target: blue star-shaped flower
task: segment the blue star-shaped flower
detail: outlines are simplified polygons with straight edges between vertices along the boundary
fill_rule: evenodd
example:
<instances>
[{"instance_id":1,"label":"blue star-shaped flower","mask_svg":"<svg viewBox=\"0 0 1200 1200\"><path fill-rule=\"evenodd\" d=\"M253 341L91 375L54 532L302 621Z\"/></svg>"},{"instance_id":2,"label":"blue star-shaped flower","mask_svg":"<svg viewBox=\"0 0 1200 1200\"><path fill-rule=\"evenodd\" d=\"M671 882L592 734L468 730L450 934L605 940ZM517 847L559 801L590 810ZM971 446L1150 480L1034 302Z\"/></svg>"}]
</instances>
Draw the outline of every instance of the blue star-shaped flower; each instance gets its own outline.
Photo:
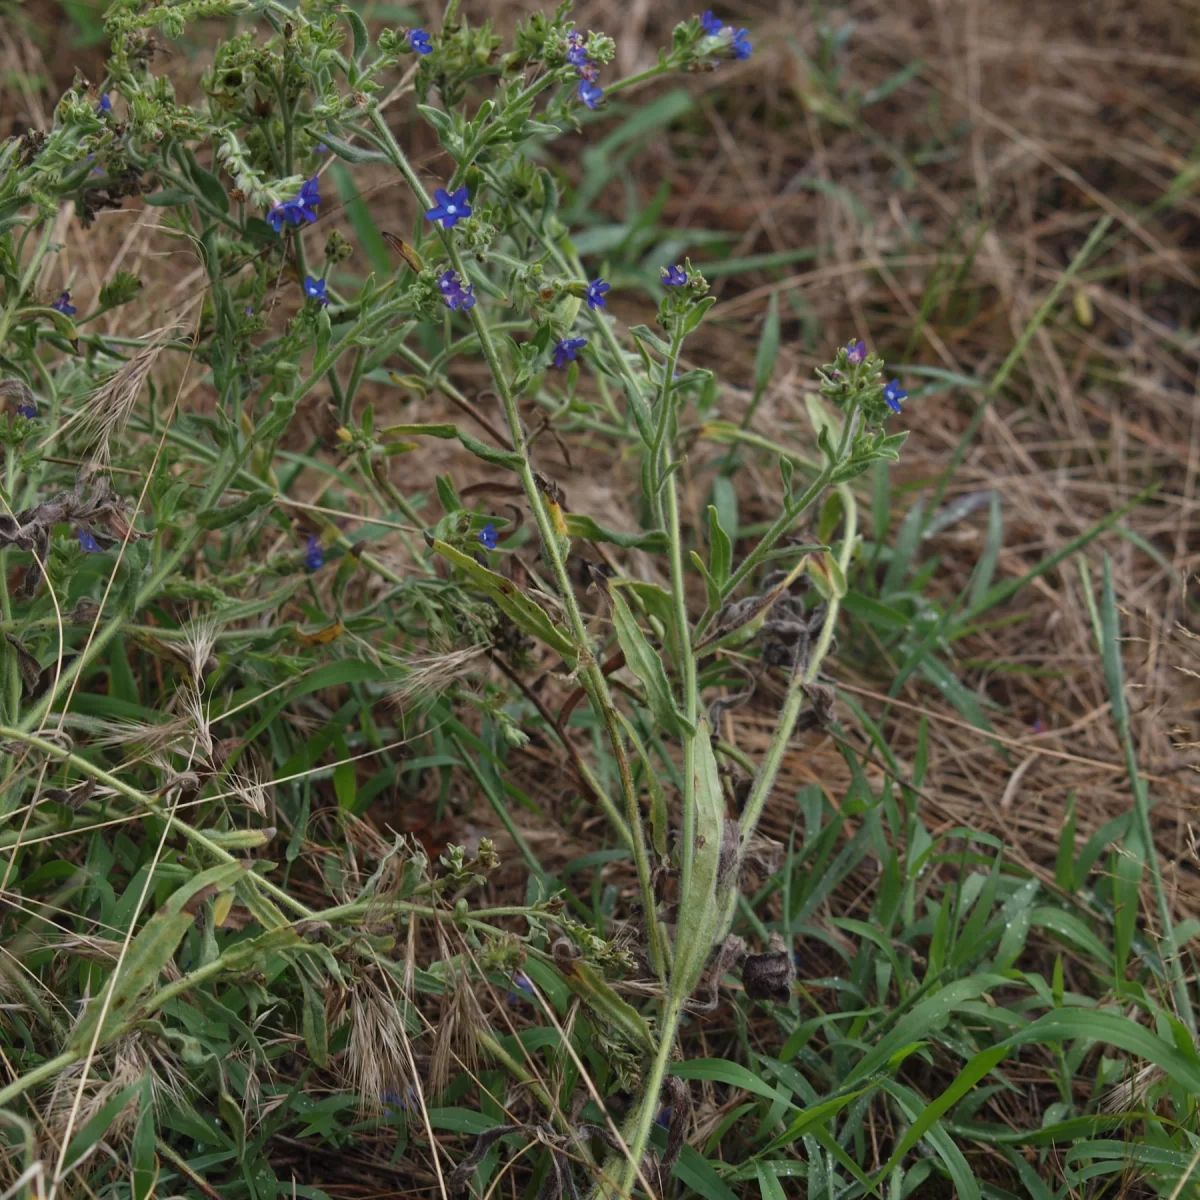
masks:
<instances>
[{"instance_id":1,"label":"blue star-shaped flower","mask_svg":"<svg viewBox=\"0 0 1200 1200\"><path fill-rule=\"evenodd\" d=\"M38 416L36 404L32 403L22 404L18 405L16 409L17 414L28 419L34 419Z\"/></svg>"},{"instance_id":2,"label":"blue star-shaped flower","mask_svg":"<svg viewBox=\"0 0 1200 1200\"><path fill-rule=\"evenodd\" d=\"M563 368L567 362L576 360L578 350L587 345L587 339L582 337L572 338L568 337L557 342L553 351L554 367Z\"/></svg>"},{"instance_id":3,"label":"blue star-shaped flower","mask_svg":"<svg viewBox=\"0 0 1200 1200\"><path fill-rule=\"evenodd\" d=\"M661 279L664 286L673 287L685 286L688 282L688 276L684 267L676 264L662 269Z\"/></svg>"},{"instance_id":4,"label":"blue star-shaped flower","mask_svg":"<svg viewBox=\"0 0 1200 1200\"><path fill-rule=\"evenodd\" d=\"M430 41L430 35L422 29L414 29L409 32L408 38L411 48L420 55L426 55L432 52L433 48Z\"/></svg>"},{"instance_id":5,"label":"blue star-shaped flower","mask_svg":"<svg viewBox=\"0 0 1200 1200\"><path fill-rule=\"evenodd\" d=\"M78 528L76 532L81 549L85 552L101 552L102 548L95 537L89 530L82 528Z\"/></svg>"},{"instance_id":6,"label":"blue star-shaped flower","mask_svg":"<svg viewBox=\"0 0 1200 1200\"><path fill-rule=\"evenodd\" d=\"M317 279L311 276L306 276L303 285L306 296L317 301L322 306L329 304L329 299L326 293L326 281L322 279Z\"/></svg>"},{"instance_id":7,"label":"blue star-shaped flower","mask_svg":"<svg viewBox=\"0 0 1200 1200\"><path fill-rule=\"evenodd\" d=\"M72 316L76 314L77 308L70 303L71 296L69 290L64 290L56 300L51 303L50 307L63 314L68 316Z\"/></svg>"},{"instance_id":8,"label":"blue star-shaped flower","mask_svg":"<svg viewBox=\"0 0 1200 1200\"><path fill-rule=\"evenodd\" d=\"M856 341L852 341L846 346L848 364L854 365L862 362L865 358L867 352L865 342L861 339Z\"/></svg>"},{"instance_id":9,"label":"blue star-shaped flower","mask_svg":"<svg viewBox=\"0 0 1200 1200\"><path fill-rule=\"evenodd\" d=\"M603 89L583 78L578 85L578 96L589 109L596 109L601 102L603 97Z\"/></svg>"},{"instance_id":10,"label":"blue star-shaped flower","mask_svg":"<svg viewBox=\"0 0 1200 1200\"><path fill-rule=\"evenodd\" d=\"M97 108L97 112L112 112L112 105L110 97L108 93L102 93Z\"/></svg>"},{"instance_id":11,"label":"blue star-shaped flower","mask_svg":"<svg viewBox=\"0 0 1200 1200\"><path fill-rule=\"evenodd\" d=\"M594 310L600 307L606 307L605 295L610 289L610 284L602 278L588 282L586 294L586 302L589 308Z\"/></svg>"},{"instance_id":12,"label":"blue star-shaped flower","mask_svg":"<svg viewBox=\"0 0 1200 1200\"><path fill-rule=\"evenodd\" d=\"M901 413L901 402L908 397L908 392L901 387L898 379L894 379L885 387L883 395L889 407L895 413Z\"/></svg>"},{"instance_id":13,"label":"blue star-shaped flower","mask_svg":"<svg viewBox=\"0 0 1200 1200\"><path fill-rule=\"evenodd\" d=\"M315 174L308 179L304 183L299 194L292 202L297 214L294 223L298 224L302 221L312 223L317 220L316 206L320 204L319 177Z\"/></svg>"},{"instance_id":14,"label":"blue star-shaped flower","mask_svg":"<svg viewBox=\"0 0 1200 1200\"><path fill-rule=\"evenodd\" d=\"M441 221L444 229L453 228L458 221L470 216L473 210L469 202L467 185L463 185L450 195L444 188L436 188L434 194L435 206L426 211L426 218L433 221Z\"/></svg>"},{"instance_id":15,"label":"blue star-shaped flower","mask_svg":"<svg viewBox=\"0 0 1200 1200\"><path fill-rule=\"evenodd\" d=\"M325 559L324 551L317 535L309 535L306 544L305 565L311 571L316 571L324 565Z\"/></svg>"},{"instance_id":16,"label":"blue star-shaped flower","mask_svg":"<svg viewBox=\"0 0 1200 1200\"><path fill-rule=\"evenodd\" d=\"M478 535L478 540L487 550L495 550L498 542L498 535L494 524L489 521L483 528Z\"/></svg>"},{"instance_id":17,"label":"blue star-shaped flower","mask_svg":"<svg viewBox=\"0 0 1200 1200\"><path fill-rule=\"evenodd\" d=\"M748 29L740 28L733 32L732 49L734 59L746 59L751 56L753 48L748 36Z\"/></svg>"},{"instance_id":18,"label":"blue star-shaped flower","mask_svg":"<svg viewBox=\"0 0 1200 1200\"><path fill-rule=\"evenodd\" d=\"M704 32L710 36L715 36L719 34L722 28L722 22L712 14L712 10L705 10L701 15L700 19Z\"/></svg>"}]
</instances>

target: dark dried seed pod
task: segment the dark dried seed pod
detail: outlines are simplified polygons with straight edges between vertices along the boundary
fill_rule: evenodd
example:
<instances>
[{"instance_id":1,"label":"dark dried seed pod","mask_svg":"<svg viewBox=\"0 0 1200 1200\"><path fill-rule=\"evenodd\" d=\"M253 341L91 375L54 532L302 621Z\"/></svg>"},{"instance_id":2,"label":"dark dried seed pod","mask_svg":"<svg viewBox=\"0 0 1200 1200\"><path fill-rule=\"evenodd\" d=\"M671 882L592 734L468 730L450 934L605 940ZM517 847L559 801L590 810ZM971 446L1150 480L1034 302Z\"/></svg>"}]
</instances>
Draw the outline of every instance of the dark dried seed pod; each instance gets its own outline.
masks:
<instances>
[{"instance_id":1,"label":"dark dried seed pod","mask_svg":"<svg viewBox=\"0 0 1200 1200\"><path fill-rule=\"evenodd\" d=\"M752 999L786 1003L790 997L792 985L795 980L795 964L791 952L786 949L774 949L763 953L748 955L743 963L742 977L745 994Z\"/></svg>"}]
</instances>

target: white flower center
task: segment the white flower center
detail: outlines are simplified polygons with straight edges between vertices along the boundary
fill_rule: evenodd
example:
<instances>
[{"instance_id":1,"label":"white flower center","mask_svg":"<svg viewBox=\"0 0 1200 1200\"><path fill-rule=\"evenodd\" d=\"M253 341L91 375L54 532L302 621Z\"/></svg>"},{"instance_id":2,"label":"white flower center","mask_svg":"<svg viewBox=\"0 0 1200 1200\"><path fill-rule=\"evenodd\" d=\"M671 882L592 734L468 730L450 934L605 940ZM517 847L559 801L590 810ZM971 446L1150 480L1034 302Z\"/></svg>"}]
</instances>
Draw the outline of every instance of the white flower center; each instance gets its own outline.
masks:
<instances>
[{"instance_id":1,"label":"white flower center","mask_svg":"<svg viewBox=\"0 0 1200 1200\"><path fill-rule=\"evenodd\" d=\"M455 214L457 211L457 206L454 204L448 204L447 207L447 214Z\"/></svg>"}]
</instances>

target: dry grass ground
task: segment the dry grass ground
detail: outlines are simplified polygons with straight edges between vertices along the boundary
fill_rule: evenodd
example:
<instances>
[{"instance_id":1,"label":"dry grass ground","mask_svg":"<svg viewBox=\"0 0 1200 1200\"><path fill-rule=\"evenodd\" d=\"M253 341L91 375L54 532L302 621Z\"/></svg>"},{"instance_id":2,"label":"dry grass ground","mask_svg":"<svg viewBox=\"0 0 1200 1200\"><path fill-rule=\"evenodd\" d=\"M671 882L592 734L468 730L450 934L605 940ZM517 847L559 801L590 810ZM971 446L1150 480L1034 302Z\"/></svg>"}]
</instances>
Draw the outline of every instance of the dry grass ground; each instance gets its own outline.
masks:
<instances>
[{"instance_id":1,"label":"dry grass ground","mask_svg":"<svg viewBox=\"0 0 1200 1200\"><path fill-rule=\"evenodd\" d=\"M1153 793L1155 828L1178 918L1199 915L1200 626L1197 622L1200 313L1200 5L1159 0L1035 4L1026 0L915 0L811 4L725 5L754 32L755 57L659 89L685 88L694 100L671 130L652 129L586 214L591 225L631 220L631 210L663 197L657 225L688 246L690 230L723 231L728 254L765 256L812 248L809 260L713 276L719 301L699 360L723 379L722 416L739 421L750 398L756 345L769 298L778 295L783 334L773 381L750 424L768 443L809 444L803 392L831 346L862 336L896 365L913 394L903 420L911 430L892 499L892 535L908 506L939 491L943 507L994 492L1005 529L996 578L1016 578L1152 485L1155 489L1082 553L1094 569L1107 550L1126 630L1125 658L1138 756ZM1050 881L1069 795L1074 792L1078 842L1131 805L1129 785L1074 555L1068 556L948 648L958 678L988 709L996 734L986 736L929 682L913 674L885 704L896 666L861 636L842 647L831 673L880 722L897 764L876 769L909 781L926 722L925 818L1000 836L1015 859ZM179 248L151 234L152 212L104 213L91 233L64 219L59 267L87 295L120 263L145 281L138 319L150 330L190 294ZM38 124L76 64L95 71L95 59L17 32L0 59L5 117ZM582 5L578 21L616 36L621 69L644 66L690 6L627 0ZM935 564L923 591L945 609L964 591L986 546L987 502L922 540L917 554ZM631 526L636 471L598 454L568 464L547 438L541 453L581 508ZM797 787L816 782L836 805L850 782L842 755L825 735L810 734L791 751L764 829L786 841ZM999 390L986 387L1097 224L1112 217L1102 248L1064 291ZM739 502L743 524L773 512L778 481L769 456L746 455ZM699 525L722 449L701 444L689 466L685 512ZM554 809L561 765L549 750L531 747L519 778ZM454 467L469 484L475 461L440 453L404 461L405 488L431 490L434 473ZM589 847L586 821L564 831L525 830L552 866ZM405 228L412 217L385 187L366 196L380 228ZM732 712L743 748L766 745L774 713ZM465 0L464 9L507 26L529 5ZM867 879L853 877L824 903L826 915L850 915ZM562 172L579 180L586 167L582 138L558 146ZM437 396L409 404L405 420L438 420L446 404ZM615 313L633 324L649 315L648 302L614 300ZM45 89L15 87L16 71L33 71L45 62ZM438 174L427 129L413 145L415 159ZM179 54L181 85L203 62ZM407 129L403 96L393 107L393 128Z\"/></svg>"}]
</instances>

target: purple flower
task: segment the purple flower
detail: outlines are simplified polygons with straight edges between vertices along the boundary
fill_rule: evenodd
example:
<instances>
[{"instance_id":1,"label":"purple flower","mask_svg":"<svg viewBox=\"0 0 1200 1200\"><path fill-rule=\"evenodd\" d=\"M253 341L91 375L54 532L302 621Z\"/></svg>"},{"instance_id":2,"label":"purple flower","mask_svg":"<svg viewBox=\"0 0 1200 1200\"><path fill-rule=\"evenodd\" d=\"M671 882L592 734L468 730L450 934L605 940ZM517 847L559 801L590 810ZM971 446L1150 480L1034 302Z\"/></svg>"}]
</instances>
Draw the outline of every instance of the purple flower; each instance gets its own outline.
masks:
<instances>
[{"instance_id":1,"label":"purple flower","mask_svg":"<svg viewBox=\"0 0 1200 1200\"><path fill-rule=\"evenodd\" d=\"M322 279L317 279L311 276L306 276L303 285L306 296L317 301L319 305L324 306L329 303L329 298L326 293L326 281Z\"/></svg>"},{"instance_id":2,"label":"purple flower","mask_svg":"<svg viewBox=\"0 0 1200 1200\"><path fill-rule=\"evenodd\" d=\"M579 78L593 84L598 80L598 68L596 63L590 60L585 60L583 64L577 67L577 74Z\"/></svg>"},{"instance_id":3,"label":"purple flower","mask_svg":"<svg viewBox=\"0 0 1200 1200\"><path fill-rule=\"evenodd\" d=\"M464 288L458 275L453 269L447 269L437 280L438 286L444 296L448 307L456 311L468 311L476 303L476 298L473 292L473 285L468 285Z\"/></svg>"},{"instance_id":4,"label":"purple flower","mask_svg":"<svg viewBox=\"0 0 1200 1200\"><path fill-rule=\"evenodd\" d=\"M453 228L458 221L471 215L473 210L468 201L468 188L464 185L451 194L443 188L435 189L434 196L436 204L426 212L426 218L435 222L441 220L444 229Z\"/></svg>"},{"instance_id":5,"label":"purple flower","mask_svg":"<svg viewBox=\"0 0 1200 1200\"><path fill-rule=\"evenodd\" d=\"M498 542L498 535L494 524L489 521L483 528L478 535L478 540L487 550L495 550Z\"/></svg>"},{"instance_id":6,"label":"purple flower","mask_svg":"<svg viewBox=\"0 0 1200 1200\"><path fill-rule=\"evenodd\" d=\"M97 108L97 112L112 112L112 105L109 93L101 93Z\"/></svg>"},{"instance_id":7,"label":"purple flower","mask_svg":"<svg viewBox=\"0 0 1200 1200\"><path fill-rule=\"evenodd\" d=\"M72 316L76 314L77 308L70 303L71 296L69 290L63 290L60 295L49 307L67 316Z\"/></svg>"},{"instance_id":8,"label":"purple flower","mask_svg":"<svg viewBox=\"0 0 1200 1200\"><path fill-rule=\"evenodd\" d=\"M602 278L588 282L586 294L586 302L589 308L594 310L600 307L606 307L605 295L610 289L610 284Z\"/></svg>"},{"instance_id":9,"label":"purple flower","mask_svg":"<svg viewBox=\"0 0 1200 1200\"><path fill-rule=\"evenodd\" d=\"M421 55L426 55L432 52L433 48L430 42L430 35L422 29L414 29L409 31L408 38L410 46L414 51Z\"/></svg>"},{"instance_id":10,"label":"purple flower","mask_svg":"<svg viewBox=\"0 0 1200 1200\"><path fill-rule=\"evenodd\" d=\"M851 341L846 347L848 364L855 365L862 362L866 356L867 352L865 342L861 339L856 341Z\"/></svg>"},{"instance_id":11,"label":"purple flower","mask_svg":"<svg viewBox=\"0 0 1200 1200\"><path fill-rule=\"evenodd\" d=\"M601 102L603 95L602 88L584 79L578 84L578 96L589 109L595 109Z\"/></svg>"},{"instance_id":12,"label":"purple flower","mask_svg":"<svg viewBox=\"0 0 1200 1200\"><path fill-rule=\"evenodd\" d=\"M748 29L740 28L733 32L732 51L735 59L746 59L751 56L753 47L748 37Z\"/></svg>"},{"instance_id":13,"label":"purple flower","mask_svg":"<svg viewBox=\"0 0 1200 1200\"><path fill-rule=\"evenodd\" d=\"M575 361L578 350L587 345L587 339L582 337L574 338L568 337L557 342L553 352L554 364L555 368L563 368L567 361Z\"/></svg>"},{"instance_id":14,"label":"purple flower","mask_svg":"<svg viewBox=\"0 0 1200 1200\"><path fill-rule=\"evenodd\" d=\"M317 571L324 565L325 559L324 551L317 535L309 535L306 542L305 565L311 571Z\"/></svg>"},{"instance_id":15,"label":"purple flower","mask_svg":"<svg viewBox=\"0 0 1200 1200\"><path fill-rule=\"evenodd\" d=\"M34 419L38 416L37 411L36 403L32 402L18 405L16 409L17 414L28 419Z\"/></svg>"},{"instance_id":16,"label":"purple flower","mask_svg":"<svg viewBox=\"0 0 1200 1200\"><path fill-rule=\"evenodd\" d=\"M276 233L280 232L284 224L300 225L305 222L312 223L317 220L316 208L320 201L318 176L315 174L304 182L298 195L294 198L275 205L268 213L266 218Z\"/></svg>"},{"instance_id":17,"label":"purple flower","mask_svg":"<svg viewBox=\"0 0 1200 1200\"><path fill-rule=\"evenodd\" d=\"M319 142L314 149L318 153L327 153L329 149L328 145L323 142Z\"/></svg>"},{"instance_id":18,"label":"purple flower","mask_svg":"<svg viewBox=\"0 0 1200 1200\"><path fill-rule=\"evenodd\" d=\"M581 67L588 61L586 49L578 35L572 35L572 40L566 52L566 61L572 65L577 67Z\"/></svg>"},{"instance_id":19,"label":"purple flower","mask_svg":"<svg viewBox=\"0 0 1200 1200\"><path fill-rule=\"evenodd\" d=\"M84 528L78 528L76 532L81 549L85 552L101 552L102 548L92 533L88 530Z\"/></svg>"},{"instance_id":20,"label":"purple flower","mask_svg":"<svg viewBox=\"0 0 1200 1200\"><path fill-rule=\"evenodd\" d=\"M676 264L662 269L661 280L664 286L673 287L685 286L688 282L688 276L684 267Z\"/></svg>"},{"instance_id":21,"label":"purple flower","mask_svg":"<svg viewBox=\"0 0 1200 1200\"><path fill-rule=\"evenodd\" d=\"M253 305L247 304L244 309L244 314L247 316L251 316L254 314L254 310Z\"/></svg>"},{"instance_id":22,"label":"purple flower","mask_svg":"<svg viewBox=\"0 0 1200 1200\"><path fill-rule=\"evenodd\" d=\"M901 403L909 394L901 387L898 379L893 379L884 389L883 396L889 407L895 413L901 413Z\"/></svg>"},{"instance_id":23,"label":"purple flower","mask_svg":"<svg viewBox=\"0 0 1200 1200\"><path fill-rule=\"evenodd\" d=\"M712 10L705 10L701 15L700 19L704 32L710 36L715 36L719 34L722 28L722 22L712 14Z\"/></svg>"}]
</instances>

